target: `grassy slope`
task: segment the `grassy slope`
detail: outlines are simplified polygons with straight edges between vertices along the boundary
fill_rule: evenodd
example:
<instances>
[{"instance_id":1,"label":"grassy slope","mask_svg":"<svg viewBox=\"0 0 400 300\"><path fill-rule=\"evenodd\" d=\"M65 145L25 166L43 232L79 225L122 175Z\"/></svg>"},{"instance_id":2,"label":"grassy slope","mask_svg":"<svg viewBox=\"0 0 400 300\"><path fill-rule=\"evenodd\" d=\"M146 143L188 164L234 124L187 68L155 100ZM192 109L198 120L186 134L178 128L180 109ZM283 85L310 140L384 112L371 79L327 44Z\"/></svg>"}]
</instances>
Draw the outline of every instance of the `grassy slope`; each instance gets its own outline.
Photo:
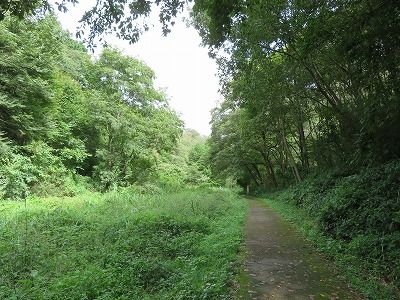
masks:
<instances>
[{"instance_id":1,"label":"grassy slope","mask_svg":"<svg viewBox=\"0 0 400 300\"><path fill-rule=\"evenodd\" d=\"M230 299L232 280L240 264L238 253L242 238L242 227L247 204L229 191L198 190L165 195L143 196L126 193L111 193L106 195L90 194L72 198L33 199L29 201L25 210L23 203L10 203L4 202L0 204L0 299Z\"/></svg>"},{"instance_id":2,"label":"grassy slope","mask_svg":"<svg viewBox=\"0 0 400 300\"><path fill-rule=\"evenodd\" d=\"M301 184L280 192L268 195L265 200L267 204L296 225L303 234L316 245L319 250L335 261L337 265L355 287L369 299L398 299L400 284L400 197L400 162L396 161L380 167L366 170L356 174L349 175L334 173L326 174L310 178Z\"/></svg>"}]
</instances>

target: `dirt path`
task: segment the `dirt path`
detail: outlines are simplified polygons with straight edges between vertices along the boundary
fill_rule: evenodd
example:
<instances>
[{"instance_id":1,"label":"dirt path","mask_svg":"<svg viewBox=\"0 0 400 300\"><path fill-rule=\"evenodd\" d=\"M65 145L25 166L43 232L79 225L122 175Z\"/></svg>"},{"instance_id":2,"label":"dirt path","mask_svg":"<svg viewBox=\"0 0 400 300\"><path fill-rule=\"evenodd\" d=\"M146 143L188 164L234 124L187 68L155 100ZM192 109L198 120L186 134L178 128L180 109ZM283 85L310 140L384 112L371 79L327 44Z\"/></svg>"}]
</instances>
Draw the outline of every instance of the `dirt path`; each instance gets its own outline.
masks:
<instances>
[{"instance_id":1,"label":"dirt path","mask_svg":"<svg viewBox=\"0 0 400 300\"><path fill-rule=\"evenodd\" d=\"M315 252L301 236L286 222L270 209L265 206L259 201L251 199L249 216L246 228L246 239L247 257L245 265L246 279L239 299L361 299L350 290L347 285L335 275L328 262Z\"/></svg>"}]
</instances>

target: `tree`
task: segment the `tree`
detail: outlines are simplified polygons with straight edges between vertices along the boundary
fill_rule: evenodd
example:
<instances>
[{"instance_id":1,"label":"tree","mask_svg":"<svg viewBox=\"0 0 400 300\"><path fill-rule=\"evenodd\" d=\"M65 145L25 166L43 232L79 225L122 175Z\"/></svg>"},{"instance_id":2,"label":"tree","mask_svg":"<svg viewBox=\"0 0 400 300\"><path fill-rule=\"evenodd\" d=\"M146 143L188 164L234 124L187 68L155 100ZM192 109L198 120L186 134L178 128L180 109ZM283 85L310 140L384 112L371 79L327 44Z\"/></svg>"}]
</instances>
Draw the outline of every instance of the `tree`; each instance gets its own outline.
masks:
<instances>
[{"instance_id":1,"label":"tree","mask_svg":"<svg viewBox=\"0 0 400 300\"><path fill-rule=\"evenodd\" d=\"M182 131L182 122L169 106L165 95L154 87L154 72L142 62L122 54L115 49L105 48L98 60L92 60L83 44L73 40L61 28L52 15L43 18L28 20L20 20L10 17L0 22L1 82L0 93L0 133L4 156L0 163L0 189L6 198L26 197L29 193L46 194L57 193L71 195L75 186L70 181L86 176L99 188L105 190L113 186L143 183L150 179L159 161L174 151Z\"/></svg>"},{"instance_id":2,"label":"tree","mask_svg":"<svg viewBox=\"0 0 400 300\"><path fill-rule=\"evenodd\" d=\"M85 13L81 20L81 27L76 36L83 38L86 34L86 29L88 29L88 34L85 40L89 46L93 47L96 39L111 32L115 32L117 36L130 42L136 42L142 32L148 30L148 24L139 25L141 17L148 17L154 5L158 6L160 10L159 19L163 26L163 34L170 32L170 27L174 25L174 19L191 0L156 0L152 1L142 0L116 0L112 1L104 0L98 0L92 8ZM0 22L8 13L21 19L31 15L39 15L55 9L50 0L7 0L0 3ZM79 0L63 0L54 3L58 11L67 12L71 5L77 4Z\"/></svg>"},{"instance_id":3,"label":"tree","mask_svg":"<svg viewBox=\"0 0 400 300\"><path fill-rule=\"evenodd\" d=\"M52 70L59 56L60 44L58 38L61 34L61 30L55 19L50 17L36 22L17 22L12 17L0 23L0 73L0 131L4 133L6 137L18 143L27 143L35 136L42 134L50 119L41 112L51 104L51 82Z\"/></svg>"},{"instance_id":4,"label":"tree","mask_svg":"<svg viewBox=\"0 0 400 300\"><path fill-rule=\"evenodd\" d=\"M350 164L356 167L388 160L399 156L398 122L399 102L393 84L399 79L391 75L399 67L398 54L391 51L399 46L398 39L393 36L393 30L400 24L397 20L398 3L371 1L338 1L309 2L299 1L240 1L224 6L226 10L217 10L223 3L215 1L196 2L193 13L195 24L212 54L217 56L220 67L220 75L228 111L222 103L223 119L229 119L228 125L243 134L236 137L242 143L220 162L214 161L216 167L226 170L236 168L246 170L258 185L267 176L273 177L272 173L260 165L255 168L238 164L232 157L245 158L249 161L270 161L282 182L286 181L286 171L290 169L297 182L312 168L332 167L342 164ZM225 121L213 118L212 153L227 153L224 139L217 136L229 136L223 132ZM384 58L385 63L379 62L376 55ZM226 51L221 57L217 55L221 49ZM230 161L230 165L221 165L222 161Z\"/></svg>"}]
</instances>

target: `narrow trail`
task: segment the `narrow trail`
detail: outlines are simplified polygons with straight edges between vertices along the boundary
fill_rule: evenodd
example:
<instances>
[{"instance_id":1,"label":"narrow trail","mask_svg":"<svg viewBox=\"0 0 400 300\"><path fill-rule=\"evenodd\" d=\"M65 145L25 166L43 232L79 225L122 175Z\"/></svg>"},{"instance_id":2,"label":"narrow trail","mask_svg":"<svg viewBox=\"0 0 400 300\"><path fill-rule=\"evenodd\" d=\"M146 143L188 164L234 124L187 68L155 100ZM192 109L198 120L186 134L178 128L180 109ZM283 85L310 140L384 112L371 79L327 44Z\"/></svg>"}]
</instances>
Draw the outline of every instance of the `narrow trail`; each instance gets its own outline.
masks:
<instances>
[{"instance_id":1,"label":"narrow trail","mask_svg":"<svg viewBox=\"0 0 400 300\"><path fill-rule=\"evenodd\" d=\"M269 208L265 206L259 201L250 198L250 211L245 231L247 256L245 263L246 279L239 299L361 299L357 294L353 293L347 285L339 278L335 274L329 262L320 256L291 226Z\"/></svg>"}]
</instances>

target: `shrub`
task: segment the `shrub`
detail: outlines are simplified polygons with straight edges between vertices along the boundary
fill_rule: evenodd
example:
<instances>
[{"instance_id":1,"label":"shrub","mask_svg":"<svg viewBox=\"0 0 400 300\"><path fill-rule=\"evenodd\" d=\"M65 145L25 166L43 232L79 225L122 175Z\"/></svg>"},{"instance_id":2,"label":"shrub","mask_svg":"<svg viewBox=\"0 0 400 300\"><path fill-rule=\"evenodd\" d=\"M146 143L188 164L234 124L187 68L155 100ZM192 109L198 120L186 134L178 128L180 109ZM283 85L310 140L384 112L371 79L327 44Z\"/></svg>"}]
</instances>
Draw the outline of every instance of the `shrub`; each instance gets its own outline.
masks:
<instances>
[{"instance_id":1,"label":"shrub","mask_svg":"<svg viewBox=\"0 0 400 300\"><path fill-rule=\"evenodd\" d=\"M8 141L0 136L0 198L20 199L24 198L30 194L29 187L37 181L39 176L38 170L35 167L29 157L23 156L17 153L17 149L11 145Z\"/></svg>"},{"instance_id":2,"label":"shrub","mask_svg":"<svg viewBox=\"0 0 400 300\"><path fill-rule=\"evenodd\" d=\"M341 250L344 255L354 256L362 262L366 271L371 272L388 282L393 283L400 290L400 160L396 160L381 166L364 169L354 175L344 172L333 172L311 176L300 184L294 186L283 192L277 194L277 200L289 202L306 211L316 222L324 235L341 243Z\"/></svg>"},{"instance_id":3,"label":"shrub","mask_svg":"<svg viewBox=\"0 0 400 300\"><path fill-rule=\"evenodd\" d=\"M23 199L32 194L40 196L60 195L61 196L72 196L82 192L88 189L90 185L87 179L74 173L66 168L59 157L55 154L53 149L44 142L35 142L23 147L17 147L13 146L4 139L0 140L0 197L13 200Z\"/></svg>"}]
</instances>

